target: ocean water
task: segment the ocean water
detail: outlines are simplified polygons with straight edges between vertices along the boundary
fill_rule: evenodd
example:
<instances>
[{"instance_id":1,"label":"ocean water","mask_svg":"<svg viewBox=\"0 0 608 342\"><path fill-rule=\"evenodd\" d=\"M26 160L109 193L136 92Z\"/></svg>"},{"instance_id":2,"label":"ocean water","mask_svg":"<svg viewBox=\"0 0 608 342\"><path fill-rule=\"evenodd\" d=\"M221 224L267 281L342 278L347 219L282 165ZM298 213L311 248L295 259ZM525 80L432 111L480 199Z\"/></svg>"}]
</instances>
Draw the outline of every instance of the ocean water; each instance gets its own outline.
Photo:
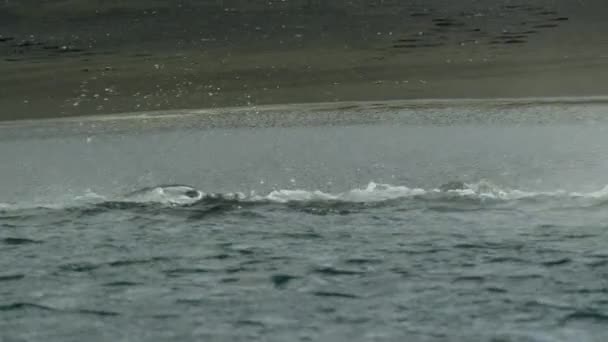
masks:
<instances>
[{"instance_id":1,"label":"ocean water","mask_svg":"<svg viewBox=\"0 0 608 342\"><path fill-rule=\"evenodd\" d=\"M571 100L393 103L279 107L272 109L228 109L212 112L141 113L125 116L3 123L0 133L0 341L554 341L605 341L608 337L608 105L605 101Z\"/></svg>"}]
</instances>

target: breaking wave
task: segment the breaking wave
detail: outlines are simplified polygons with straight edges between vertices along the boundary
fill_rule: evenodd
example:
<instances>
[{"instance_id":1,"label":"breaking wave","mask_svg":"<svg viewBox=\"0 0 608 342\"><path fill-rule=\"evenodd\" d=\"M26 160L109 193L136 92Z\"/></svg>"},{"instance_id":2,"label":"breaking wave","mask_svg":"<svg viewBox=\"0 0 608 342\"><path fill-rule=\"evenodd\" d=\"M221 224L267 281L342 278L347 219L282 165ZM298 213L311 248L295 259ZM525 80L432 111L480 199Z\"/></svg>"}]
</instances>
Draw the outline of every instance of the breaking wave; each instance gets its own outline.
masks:
<instances>
[{"instance_id":1,"label":"breaking wave","mask_svg":"<svg viewBox=\"0 0 608 342\"><path fill-rule=\"evenodd\" d=\"M265 194L237 192L231 193L207 193L186 185L166 185L146 188L121 196L110 198L89 191L63 203L31 203L27 204L11 203L0 203L0 211L41 208L51 209L77 208L82 206L97 205L116 207L140 206L152 205L168 207L185 207L194 206L200 203L231 202L244 205L267 204L296 204L301 205L312 204L379 204L401 200L445 203L466 201L481 204L496 204L530 200L535 202L570 201L580 204L582 199L585 205L597 205L608 201L608 186L594 192L568 192L563 190L549 191L530 191L500 187L486 180L474 183L450 182L437 187L428 189L370 182L367 186L339 193L331 193L318 190L292 189L280 189L271 191Z\"/></svg>"}]
</instances>

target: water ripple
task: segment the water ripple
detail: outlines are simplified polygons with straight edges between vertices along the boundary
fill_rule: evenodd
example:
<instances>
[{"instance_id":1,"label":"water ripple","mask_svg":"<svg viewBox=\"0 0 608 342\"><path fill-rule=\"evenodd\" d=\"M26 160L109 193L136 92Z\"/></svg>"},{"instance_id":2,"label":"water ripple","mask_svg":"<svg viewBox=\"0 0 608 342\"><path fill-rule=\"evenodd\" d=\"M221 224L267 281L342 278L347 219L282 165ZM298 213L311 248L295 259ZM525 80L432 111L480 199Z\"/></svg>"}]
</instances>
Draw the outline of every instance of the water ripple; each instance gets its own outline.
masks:
<instances>
[{"instance_id":1,"label":"water ripple","mask_svg":"<svg viewBox=\"0 0 608 342\"><path fill-rule=\"evenodd\" d=\"M21 238L7 237L9 238L4 238L0 241L8 245L18 245L35 244L39 244L43 242L26 238Z\"/></svg>"},{"instance_id":2,"label":"water ripple","mask_svg":"<svg viewBox=\"0 0 608 342\"><path fill-rule=\"evenodd\" d=\"M565 257L566 258L561 258L553 260L542 262L542 265L549 267L559 266L569 264L572 262L572 259Z\"/></svg>"},{"instance_id":3,"label":"water ripple","mask_svg":"<svg viewBox=\"0 0 608 342\"><path fill-rule=\"evenodd\" d=\"M61 309L39 304L24 302L15 302L8 304L4 305L0 305L0 311L34 310L46 311L50 311L60 313L72 313L88 315L103 316L119 316L120 314L116 312L100 310L84 309Z\"/></svg>"},{"instance_id":4,"label":"water ripple","mask_svg":"<svg viewBox=\"0 0 608 342\"><path fill-rule=\"evenodd\" d=\"M360 298L359 296L352 294L339 292L323 291L315 291L311 293L314 294L312 295L319 297L328 297L341 298L352 299L356 299Z\"/></svg>"},{"instance_id":5,"label":"water ripple","mask_svg":"<svg viewBox=\"0 0 608 342\"><path fill-rule=\"evenodd\" d=\"M298 277L286 274L275 274L270 277L271 280L275 288L280 289L282 289L286 287L291 281L298 278Z\"/></svg>"},{"instance_id":6,"label":"water ripple","mask_svg":"<svg viewBox=\"0 0 608 342\"><path fill-rule=\"evenodd\" d=\"M13 274L9 275L0 275L0 282L9 281L14 281L23 279L26 276L23 274Z\"/></svg>"},{"instance_id":7,"label":"water ripple","mask_svg":"<svg viewBox=\"0 0 608 342\"><path fill-rule=\"evenodd\" d=\"M351 270L339 269L332 267L321 267L323 268L318 268L313 271L317 273L324 275L331 276L348 276L361 275L365 273L365 272Z\"/></svg>"},{"instance_id":8,"label":"water ripple","mask_svg":"<svg viewBox=\"0 0 608 342\"><path fill-rule=\"evenodd\" d=\"M588 310L578 311L567 315L562 319L562 323L567 323L573 321L592 321L604 324L608 323L608 314L596 311Z\"/></svg>"}]
</instances>

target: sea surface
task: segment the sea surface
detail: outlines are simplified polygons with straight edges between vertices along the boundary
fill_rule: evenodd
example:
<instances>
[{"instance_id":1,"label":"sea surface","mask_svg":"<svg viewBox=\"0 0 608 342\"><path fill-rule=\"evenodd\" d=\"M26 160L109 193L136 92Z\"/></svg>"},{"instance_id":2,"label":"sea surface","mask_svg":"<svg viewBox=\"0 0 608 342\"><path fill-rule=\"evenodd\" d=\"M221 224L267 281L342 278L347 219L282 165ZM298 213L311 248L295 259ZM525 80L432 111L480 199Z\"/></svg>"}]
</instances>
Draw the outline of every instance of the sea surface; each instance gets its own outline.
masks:
<instances>
[{"instance_id":1,"label":"sea surface","mask_svg":"<svg viewBox=\"0 0 608 342\"><path fill-rule=\"evenodd\" d=\"M608 102L604 99L534 99L514 101L375 103L144 113L121 116L0 123L0 342L25 341L608 341Z\"/></svg>"}]
</instances>

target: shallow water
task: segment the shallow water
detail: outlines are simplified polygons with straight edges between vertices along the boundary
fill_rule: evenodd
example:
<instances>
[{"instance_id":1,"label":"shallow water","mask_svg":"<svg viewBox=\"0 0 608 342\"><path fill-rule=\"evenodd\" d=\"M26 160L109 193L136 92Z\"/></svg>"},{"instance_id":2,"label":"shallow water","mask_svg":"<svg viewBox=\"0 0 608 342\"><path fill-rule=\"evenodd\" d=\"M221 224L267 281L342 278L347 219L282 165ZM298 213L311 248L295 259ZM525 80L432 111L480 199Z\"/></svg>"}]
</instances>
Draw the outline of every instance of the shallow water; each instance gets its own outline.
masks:
<instances>
[{"instance_id":1,"label":"shallow water","mask_svg":"<svg viewBox=\"0 0 608 342\"><path fill-rule=\"evenodd\" d=\"M484 106L434 108L432 116L443 120L411 121L413 109L375 108L371 119L335 121L335 117L365 117L370 111L355 115L356 108L324 116L326 122L282 124L274 119L254 127L210 128L173 116L161 125L145 126L139 118L109 124L107 120L55 121L4 125L0 130L0 156L9 162L0 163L0 341L153 340L198 340L341 341L345 340L488 341L604 341L608 335L608 223L608 126L606 105L563 104L512 106L507 110Z\"/></svg>"}]
</instances>

